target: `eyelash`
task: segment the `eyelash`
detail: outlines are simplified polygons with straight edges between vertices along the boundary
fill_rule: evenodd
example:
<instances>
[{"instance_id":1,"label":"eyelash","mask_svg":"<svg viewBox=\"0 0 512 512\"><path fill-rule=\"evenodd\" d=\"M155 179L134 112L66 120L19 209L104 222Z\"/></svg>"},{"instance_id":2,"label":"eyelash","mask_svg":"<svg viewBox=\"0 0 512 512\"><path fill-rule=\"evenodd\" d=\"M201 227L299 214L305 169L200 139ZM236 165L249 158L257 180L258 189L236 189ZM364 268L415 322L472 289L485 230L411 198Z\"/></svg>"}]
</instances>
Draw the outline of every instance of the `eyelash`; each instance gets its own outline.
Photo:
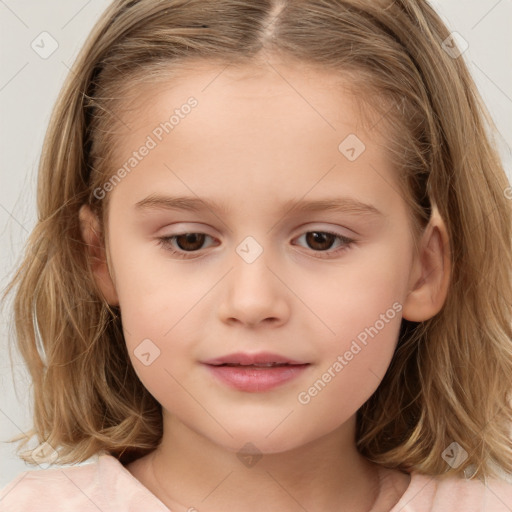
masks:
<instances>
[{"instance_id":1,"label":"eyelash","mask_svg":"<svg viewBox=\"0 0 512 512\"><path fill-rule=\"evenodd\" d=\"M316 233L332 235L341 241L343 245L336 250L328 252L330 250L322 251L313 251L314 253L318 253L317 258L329 258L334 257L338 254L347 250L355 243L355 240L349 238L334 232L322 230L314 230L303 233L301 236L311 233ZM204 235L211 238L214 238L204 233L194 232L185 232L170 236L158 238L159 244L162 247L172 255L182 259L192 259L198 256L190 256L187 254L194 254L200 251L192 251L184 252L177 250L171 245L171 241L177 237L189 234ZM328 254L328 256L324 256L323 254Z\"/></svg>"}]
</instances>

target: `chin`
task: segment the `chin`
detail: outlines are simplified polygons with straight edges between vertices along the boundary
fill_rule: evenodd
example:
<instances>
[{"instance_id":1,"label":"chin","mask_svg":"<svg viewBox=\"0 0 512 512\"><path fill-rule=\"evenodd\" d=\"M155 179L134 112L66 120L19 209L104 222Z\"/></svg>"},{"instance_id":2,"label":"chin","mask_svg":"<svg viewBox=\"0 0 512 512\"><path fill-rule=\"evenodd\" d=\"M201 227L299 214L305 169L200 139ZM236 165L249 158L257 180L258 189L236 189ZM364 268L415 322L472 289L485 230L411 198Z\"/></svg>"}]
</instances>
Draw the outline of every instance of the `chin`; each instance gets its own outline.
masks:
<instances>
[{"instance_id":1,"label":"chin","mask_svg":"<svg viewBox=\"0 0 512 512\"><path fill-rule=\"evenodd\" d=\"M268 434L273 428L257 431L253 428L248 427L246 428L241 428L235 431L229 430L233 437L224 436L220 439L210 437L210 440L224 449L235 453L238 455L245 454L260 455L277 454L287 452L302 447L315 439L305 437L303 432L291 432L284 429L279 433L277 432Z\"/></svg>"}]
</instances>

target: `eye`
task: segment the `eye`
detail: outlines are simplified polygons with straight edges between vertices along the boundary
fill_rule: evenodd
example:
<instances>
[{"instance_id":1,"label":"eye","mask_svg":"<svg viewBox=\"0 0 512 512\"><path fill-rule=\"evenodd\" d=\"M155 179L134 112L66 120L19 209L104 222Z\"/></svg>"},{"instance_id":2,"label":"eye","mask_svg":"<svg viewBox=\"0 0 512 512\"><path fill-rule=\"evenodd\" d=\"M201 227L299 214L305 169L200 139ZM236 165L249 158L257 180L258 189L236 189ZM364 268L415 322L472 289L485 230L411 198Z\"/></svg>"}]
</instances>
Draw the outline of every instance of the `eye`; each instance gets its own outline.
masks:
<instances>
[{"instance_id":1,"label":"eye","mask_svg":"<svg viewBox=\"0 0 512 512\"><path fill-rule=\"evenodd\" d=\"M159 238L159 244L165 249L171 252L171 254L184 258L191 257L186 254L189 252L197 252L203 245L205 238L213 238L203 233L194 233L185 233ZM177 250L173 244L175 240L179 250Z\"/></svg>"},{"instance_id":2,"label":"eye","mask_svg":"<svg viewBox=\"0 0 512 512\"><path fill-rule=\"evenodd\" d=\"M304 238L309 247L316 253L315 256L321 258L332 257L343 251L348 250L355 240L333 232L316 230L317 231L308 231L296 239L297 240ZM206 238L214 239L205 233L198 233L190 232L171 236L158 238L159 245L176 257L183 258L193 258L192 254L202 249ZM338 248L334 250L330 250L337 239L339 241Z\"/></svg>"},{"instance_id":3,"label":"eye","mask_svg":"<svg viewBox=\"0 0 512 512\"><path fill-rule=\"evenodd\" d=\"M334 232L316 230L314 231L308 231L296 239L299 240L304 238L309 247L313 249L315 253L326 253L324 254L315 254L315 257L325 258L330 257L348 249L356 241L354 240ZM332 251L327 252L333 245L337 238L340 242L337 249Z\"/></svg>"}]
</instances>

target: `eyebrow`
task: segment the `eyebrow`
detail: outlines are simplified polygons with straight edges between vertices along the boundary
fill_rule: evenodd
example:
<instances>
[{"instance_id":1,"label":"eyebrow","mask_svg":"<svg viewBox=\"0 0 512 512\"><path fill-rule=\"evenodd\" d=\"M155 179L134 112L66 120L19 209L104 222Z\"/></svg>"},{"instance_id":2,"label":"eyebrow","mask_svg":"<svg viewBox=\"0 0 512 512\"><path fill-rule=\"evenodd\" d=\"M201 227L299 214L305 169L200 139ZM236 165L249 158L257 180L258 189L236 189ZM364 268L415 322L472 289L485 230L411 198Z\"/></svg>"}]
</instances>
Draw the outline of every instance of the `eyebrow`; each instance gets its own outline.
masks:
<instances>
[{"instance_id":1,"label":"eyebrow","mask_svg":"<svg viewBox=\"0 0 512 512\"><path fill-rule=\"evenodd\" d=\"M326 211L333 211L343 213L352 213L366 215L381 216L385 215L374 206L349 197L336 197L317 200L303 200L291 199L282 203L282 211L289 213L296 213L303 212L308 213ZM228 215L232 212L225 204L210 200L187 196L177 196L173 197L156 194L152 194L135 204L135 209L139 211L158 210L183 210L195 212L201 212L208 210Z\"/></svg>"}]
</instances>

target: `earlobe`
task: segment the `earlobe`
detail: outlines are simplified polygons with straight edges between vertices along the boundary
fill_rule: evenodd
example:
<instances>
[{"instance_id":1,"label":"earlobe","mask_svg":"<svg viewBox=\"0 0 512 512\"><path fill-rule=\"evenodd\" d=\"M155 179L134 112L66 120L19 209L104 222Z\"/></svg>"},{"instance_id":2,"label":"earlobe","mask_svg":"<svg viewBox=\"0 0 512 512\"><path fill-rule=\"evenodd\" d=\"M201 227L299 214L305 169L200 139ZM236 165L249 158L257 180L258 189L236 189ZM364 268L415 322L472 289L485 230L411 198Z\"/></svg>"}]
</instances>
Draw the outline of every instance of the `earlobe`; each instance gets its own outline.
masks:
<instances>
[{"instance_id":1,"label":"earlobe","mask_svg":"<svg viewBox=\"0 0 512 512\"><path fill-rule=\"evenodd\" d=\"M403 307L403 318L415 322L421 322L429 319L436 315L442 308L447 297L451 273L450 242L446 226L438 211L437 207L433 205L431 218L420 241L420 246L415 258L410 276L409 291Z\"/></svg>"},{"instance_id":2,"label":"earlobe","mask_svg":"<svg viewBox=\"0 0 512 512\"><path fill-rule=\"evenodd\" d=\"M84 204L79 211L79 219L82 237L87 247L87 254L96 284L99 290L108 304L115 306L119 305L116 289L109 271L105 248L101 240L101 228L99 220L96 215L89 206Z\"/></svg>"}]
</instances>

